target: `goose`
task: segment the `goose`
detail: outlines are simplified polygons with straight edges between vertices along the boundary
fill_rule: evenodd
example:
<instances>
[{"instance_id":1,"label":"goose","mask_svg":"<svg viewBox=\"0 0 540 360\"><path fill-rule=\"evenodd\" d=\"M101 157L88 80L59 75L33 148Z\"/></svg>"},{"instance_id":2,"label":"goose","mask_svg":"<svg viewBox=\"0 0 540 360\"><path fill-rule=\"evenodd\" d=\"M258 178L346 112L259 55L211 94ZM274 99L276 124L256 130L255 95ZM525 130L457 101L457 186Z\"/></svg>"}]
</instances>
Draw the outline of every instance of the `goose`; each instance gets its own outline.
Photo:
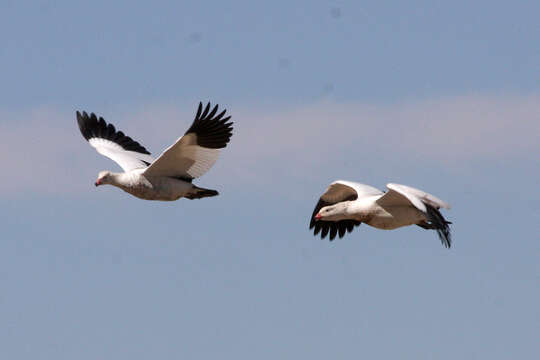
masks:
<instances>
[{"instance_id":1,"label":"goose","mask_svg":"<svg viewBox=\"0 0 540 360\"><path fill-rule=\"evenodd\" d=\"M198 108L194 121L184 135L162 153L155 161L147 149L121 131L117 131L114 126L93 113L89 115L85 112L75 112L79 128L83 136L98 153L115 161L124 171L120 173L108 171L101 171L98 175L95 186L108 184L117 187L138 198L148 200L173 201L183 197L190 199L197 199L219 195L217 190L201 188L194 185L192 181L207 172L217 160L221 149L227 145L232 135L232 122L228 122L231 116L224 117L226 109L216 115L219 105L212 107L209 102L204 109L201 101Z\"/></svg>"},{"instance_id":2,"label":"goose","mask_svg":"<svg viewBox=\"0 0 540 360\"><path fill-rule=\"evenodd\" d=\"M388 192L383 192L371 186L351 181L338 180L332 183L320 198L316 205L311 217L309 228L314 230L315 237L321 232L321 240L328 235L331 242L338 234L341 239L346 232L350 232L362 222L379 229L389 230L410 225L417 225L423 228L436 230L443 245L447 248L451 247L450 222L446 221L439 211L440 208L450 209L450 205L434 196L423 191L409 186L392 183L387 184Z\"/></svg>"}]
</instances>

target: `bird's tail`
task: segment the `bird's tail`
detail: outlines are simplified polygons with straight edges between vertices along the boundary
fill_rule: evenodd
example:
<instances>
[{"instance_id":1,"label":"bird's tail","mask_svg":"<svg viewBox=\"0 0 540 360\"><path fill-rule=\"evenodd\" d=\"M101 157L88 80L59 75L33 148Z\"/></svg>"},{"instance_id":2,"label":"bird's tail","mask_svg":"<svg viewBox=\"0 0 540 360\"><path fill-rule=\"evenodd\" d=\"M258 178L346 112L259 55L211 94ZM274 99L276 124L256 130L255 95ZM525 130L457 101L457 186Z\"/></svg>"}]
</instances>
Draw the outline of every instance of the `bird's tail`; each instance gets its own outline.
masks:
<instances>
[{"instance_id":1,"label":"bird's tail","mask_svg":"<svg viewBox=\"0 0 540 360\"><path fill-rule=\"evenodd\" d=\"M207 197L211 197L219 195L218 191L209 189L201 188L198 187L193 185L192 189L190 191L185 197L191 200L195 199L199 199Z\"/></svg>"},{"instance_id":2,"label":"bird's tail","mask_svg":"<svg viewBox=\"0 0 540 360\"><path fill-rule=\"evenodd\" d=\"M443 245L447 248L451 248L451 235L449 226L447 225L452 223L447 221L446 221L442 215L439 210L432 206L425 203L427 209L427 213L430 227L428 227L436 230L441 241Z\"/></svg>"}]
</instances>

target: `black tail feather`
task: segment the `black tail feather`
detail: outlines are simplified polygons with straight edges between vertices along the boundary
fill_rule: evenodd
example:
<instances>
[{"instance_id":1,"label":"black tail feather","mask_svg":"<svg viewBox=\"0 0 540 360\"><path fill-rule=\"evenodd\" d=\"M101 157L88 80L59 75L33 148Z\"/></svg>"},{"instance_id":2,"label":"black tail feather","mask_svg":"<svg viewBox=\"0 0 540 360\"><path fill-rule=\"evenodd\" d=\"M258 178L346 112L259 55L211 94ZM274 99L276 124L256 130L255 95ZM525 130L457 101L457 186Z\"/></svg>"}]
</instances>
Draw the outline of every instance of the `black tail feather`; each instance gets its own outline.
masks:
<instances>
[{"instance_id":1,"label":"black tail feather","mask_svg":"<svg viewBox=\"0 0 540 360\"><path fill-rule=\"evenodd\" d=\"M209 189L201 188L194 186L189 194L185 195L186 198L191 200L195 199L199 199L207 197L211 197L219 195L218 191Z\"/></svg>"},{"instance_id":2,"label":"black tail feather","mask_svg":"<svg viewBox=\"0 0 540 360\"><path fill-rule=\"evenodd\" d=\"M427 209L428 220L430 221L430 227L436 230L440 239L442 244L447 248L451 248L451 235L449 226L447 225L452 223L447 221L446 221L442 215L439 210L432 206L425 204Z\"/></svg>"}]
</instances>

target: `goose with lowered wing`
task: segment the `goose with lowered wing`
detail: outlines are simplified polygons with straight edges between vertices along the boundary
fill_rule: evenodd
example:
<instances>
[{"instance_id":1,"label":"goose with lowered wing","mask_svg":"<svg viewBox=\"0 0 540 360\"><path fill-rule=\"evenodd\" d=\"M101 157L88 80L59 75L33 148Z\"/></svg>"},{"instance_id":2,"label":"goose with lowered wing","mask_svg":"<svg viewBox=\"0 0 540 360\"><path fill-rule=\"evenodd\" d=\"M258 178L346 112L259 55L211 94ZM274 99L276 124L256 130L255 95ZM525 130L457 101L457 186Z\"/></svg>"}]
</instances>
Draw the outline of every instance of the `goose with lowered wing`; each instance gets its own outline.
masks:
<instances>
[{"instance_id":1,"label":"goose with lowered wing","mask_svg":"<svg viewBox=\"0 0 540 360\"><path fill-rule=\"evenodd\" d=\"M340 238L361 224L365 223L375 228L388 230L410 225L417 225L425 229L432 229L436 231L443 245L449 249L451 245L450 222L446 221L440 212L440 208L451 208L448 204L434 196L425 192L408 186L391 183L387 184L388 192L383 192L371 186L349 181L338 180L332 183L320 198L312 214L310 222L310 229L314 229L314 235L321 233L321 238L325 238L328 234L331 242L338 234Z\"/></svg>"}]
</instances>

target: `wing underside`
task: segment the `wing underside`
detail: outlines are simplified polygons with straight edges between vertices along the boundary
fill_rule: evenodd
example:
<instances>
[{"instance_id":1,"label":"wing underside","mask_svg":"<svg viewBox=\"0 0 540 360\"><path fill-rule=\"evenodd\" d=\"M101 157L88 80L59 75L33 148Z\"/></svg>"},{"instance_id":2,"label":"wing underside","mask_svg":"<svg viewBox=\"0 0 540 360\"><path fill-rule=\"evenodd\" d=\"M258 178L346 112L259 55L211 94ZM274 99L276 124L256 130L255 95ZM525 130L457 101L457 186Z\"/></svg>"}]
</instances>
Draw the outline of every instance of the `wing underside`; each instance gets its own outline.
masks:
<instances>
[{"instance_id":1,"label":"wing underside","mask_svg":"<svg viewBox=\"0 0 540 360\"><path fill-rule=\"evenodd\" d=\"M165 176L192 179L202 176L205 173L215 164L219 156L220 149L225 147L230 140L232 133L232 122L228 122L230 116L224 117L226 109L217 115L218 104L210 112L210 104L207 104L203 112L202 103L200 103L195 119L191 126L184 135L162 153L148 168L145 172L146 175L155 176Z\"/></svg>"},{"instance_id":2,"label":"wing underside","mask_svg":"<svg viewBox=\"0 0 540 360\"><path fill-rule=\"evenodd\" d=\"M111 159L120 165L125 172L130 171L135 169L147 167L153 160L148 151L141 145L130 137L125 135L122 131L117 131L112 124L107 124L102 117L98 118L93 112L89 115L85 112L80 113L78 110L76 113L78 125L82 135L97 152Z\"/></svg>"}]
</instances>

